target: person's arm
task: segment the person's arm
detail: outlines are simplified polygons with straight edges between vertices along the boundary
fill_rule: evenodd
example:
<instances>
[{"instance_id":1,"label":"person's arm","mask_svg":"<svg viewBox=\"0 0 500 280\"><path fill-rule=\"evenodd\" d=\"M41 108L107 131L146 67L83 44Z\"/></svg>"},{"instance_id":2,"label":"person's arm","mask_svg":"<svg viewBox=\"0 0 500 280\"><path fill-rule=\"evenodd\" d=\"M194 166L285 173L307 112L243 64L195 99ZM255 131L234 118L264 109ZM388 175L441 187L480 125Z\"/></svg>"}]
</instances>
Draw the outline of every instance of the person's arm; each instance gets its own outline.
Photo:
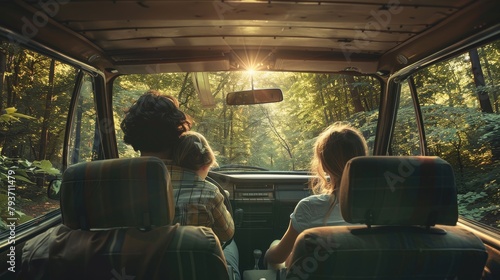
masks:
<instances>
[{"instance_id":1,"label":"person's arm","mask_svg":"<svg viewBox=\"0 0 500 280\"><path fill-rule=\"evenodd\" d=\"M214 199L214 207L212 213L214 220L214 224L212 228L214 232L218 237L221 242L224 242L228 240L233 237L234 233L234 223L233 219L231 215L227 209L224 203L224 196L218 191L216 191Z\"/></svg>"},{"instance_id":2,"label":"person's arm","mask_svg":"<svg viewBox=\"0 0 500 280\"><path fill-rule=\"evenodd\" d=\"M296 239L299 234L293 227L291 221L287 230L282 238L278 244L269 248L266 253L264 259L265 263L273 264L277 264L282 263L287 259L291 252L294 245Z\"/></svg>"}]
</instances>

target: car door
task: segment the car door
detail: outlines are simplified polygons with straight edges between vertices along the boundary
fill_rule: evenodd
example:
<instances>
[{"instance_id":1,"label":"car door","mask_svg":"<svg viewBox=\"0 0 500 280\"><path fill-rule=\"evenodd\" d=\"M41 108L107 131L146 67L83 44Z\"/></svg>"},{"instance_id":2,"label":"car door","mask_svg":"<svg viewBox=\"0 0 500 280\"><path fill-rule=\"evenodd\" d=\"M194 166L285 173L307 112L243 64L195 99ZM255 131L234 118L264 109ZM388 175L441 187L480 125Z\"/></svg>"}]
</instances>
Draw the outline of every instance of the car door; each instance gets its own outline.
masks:
<instances>
[{"instance_id":1,"label":"car door","mask_svg":"<svg viewBox=\"0 0 500 280\"><path fill-rule=\"evenodd\" d=\"M0 252L1 270L0 279L10 279L20 271L23 245L29 239L51 227L60 223L59 201L48 199L47 188L51 181L59 178L67 166L82 161L89 161L103 158L103 147L101 139L101 132L95 104L96 75L63 58L56 53L45 50L39 46L24 46L13 40L2 39L0 43L0 56L2 63L0 94L0 104L2 111L0 118L1 149L0 162L1 177L0 204ZM3 38L7 38L7 34L0 32Z\"/></svg>"},{"instance_id":2,"label":"car door","mask_svg":"<svg viewBox=\"0 0 500 280\"><path fill-rule=\"evenodd\" d=\"M496 40L479 46L463 50L452 57L420 68L393 79L394 106L395 118L392 136L387 153L394 155L421 155L438 156L450 162L454 169L457 189L460 218L457 225L472 232L485 243L489 256L484 273L484 279L498 279L500 275L499 265L500 253L500 208L499 204L500 176L500 128L499 89L500 69L498 63L498 48L500 41Z\"/></svg>"}]
</instances>

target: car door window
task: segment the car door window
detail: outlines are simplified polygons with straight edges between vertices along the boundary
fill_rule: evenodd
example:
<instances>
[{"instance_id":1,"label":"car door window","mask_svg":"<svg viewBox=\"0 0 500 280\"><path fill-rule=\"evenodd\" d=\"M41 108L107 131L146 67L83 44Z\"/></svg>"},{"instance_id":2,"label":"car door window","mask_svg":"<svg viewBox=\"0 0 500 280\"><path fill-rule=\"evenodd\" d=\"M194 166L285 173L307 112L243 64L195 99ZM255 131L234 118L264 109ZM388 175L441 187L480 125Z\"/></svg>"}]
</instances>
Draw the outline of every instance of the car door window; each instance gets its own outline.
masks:
<instances>
[{"instance_id":1,"label":"car door window","mask_svg":"<svg viewBox=\"0 0 500 280\"><path fill-rule=\"evenodd\" d=\"M497 228L500 227L499 199L500 190L500 114L498 96L500 92L500 41L496 41L487 45L473 49L463 54L421 70L413 75L422 112L427 144L427 154L441 157L451 163L454 169L458 193L459 213L462 217L469 218Z\"/></svg>"},{"instance_id":2,"label":"car door window","mask_svg":"<svg viewBox=\"0 0 500 280\"><path fill-rule=\"evenodd\" d=\"M74 67L41 54L27 49L8 41L2 41L0 45L1 70L0 75L0 147L1 151L0 158L0 231L6 230L8 225L18 225L42 216L54 209L59 208L59 202L47 198L47 185L51 180L60 176L62 170L63 144L65 135L68 110L74 86L76 71Z\"/></svg>"},{"instance_id":3,"label":"car door window","mask_svg":"<svg viewBox=\"0 0 500 280\"><path fill-rule=\"evenodd\" d=\"M413 100L410 89L410 80L401 83L398 111L394 129L393 137L391 143L391 151L392 155L409 156L421 154L420 138L419 133L414 103Z\"/></svg>"},{"instance_id":4,"label":"car door window","mask_svg":"<svg viewBox=\"0 0 500 280\"><path fill-rule=\"evenodd\" d=\"M68 156L68 164L73 164L84 161L90 161L103 158L101 137L100 133L95 105L93 77L89 73L84 73L80 84L77 90L76 106L71 119L72 124L71 129Z\"/></svg>"}]
</instances>

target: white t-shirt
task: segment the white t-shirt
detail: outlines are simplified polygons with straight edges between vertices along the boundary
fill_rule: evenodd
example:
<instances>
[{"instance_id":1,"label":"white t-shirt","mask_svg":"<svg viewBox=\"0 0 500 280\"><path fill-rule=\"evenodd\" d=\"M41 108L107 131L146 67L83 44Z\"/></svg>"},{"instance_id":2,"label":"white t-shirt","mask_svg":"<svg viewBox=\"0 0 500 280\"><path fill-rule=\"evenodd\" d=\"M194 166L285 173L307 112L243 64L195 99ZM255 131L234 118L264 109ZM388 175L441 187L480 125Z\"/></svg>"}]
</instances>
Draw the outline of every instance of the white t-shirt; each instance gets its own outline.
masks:
<instances>
[{"instance_id":1,"label":"white t-shirt","mask_svg":"<svg viewBox=\"0 0 500 280\"><path fill-rule=\"evenodd\" d=\"M343 225L347 224L342 217L338 202L325 222L324 220L330 206L330 195L326 194L321 195L312 195L300 200L295 208L294 212L290 215L292 226L298 233L310 228L331 225Z\"/></svg>"}]
</instances>

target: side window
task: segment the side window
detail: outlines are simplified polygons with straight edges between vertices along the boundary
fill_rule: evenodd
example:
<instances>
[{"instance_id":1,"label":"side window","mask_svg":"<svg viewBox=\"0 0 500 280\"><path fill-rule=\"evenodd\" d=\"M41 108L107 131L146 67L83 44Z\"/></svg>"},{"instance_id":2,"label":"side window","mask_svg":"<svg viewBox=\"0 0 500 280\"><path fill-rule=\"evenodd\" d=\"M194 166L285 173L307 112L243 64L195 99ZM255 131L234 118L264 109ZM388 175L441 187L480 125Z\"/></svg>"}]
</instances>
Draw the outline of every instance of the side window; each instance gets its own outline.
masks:
<instances>
[{"instance_id":1,"label":"side window","mask_svg":"<svg viewBox=\"0 0 500 280\"><path fill-rule=\"evenodd\" d=\"M428 154L438 156L450 162L454 168L458 191L459 209L460 215L496 228L500 228L500 116L498 96L500 92L500 41L496 41L453 58L439 63L420 71L413 76L416 85L423 118L427 144Z\"/></svg>"},{"instance_id":2,"label":"side window","mask_svg":"<svg viewBox=\"0 0 500 280\"><path fill-rule=\"evenodd\" d=\"M74 86L76 71L74 67L22 47L17 44L5 41L0 41L0 203L0 233L6 229L6 223L10 224L14 222L16 226L42 216L50 211L59 207L59 202L47 198L47 186L50 180L60 176L62 167L63 144L68 110Z\"/></svg>"},{"instance_id":3,"label":"side window","mask_svg":"<svg viewBox=\"0 0 500 280\"><path fill-rule=\"evenodd\" d=\"M124 134L120 126L121 123L125 116L126 112L130 106L134 103L141 94L147 91L150 87L142 86L131 86L135 84L140 84L137 82L129 83L130 89L125 86L121 85L122 81L127 79L123 76L119 76L114 82L113 95L113 113L117 143L117 147L119 152L119 157L122 158L135 157L139 157L140 153L134 150L131 145L125 144L124 139ZM140 81L140 75L130 75L139 81ZM160 77L163 74L159 74Z\"/></svg>"},{"instance_id":4,"label":"side window","mask_svg":"<svg viewBox=\"0 0 500 280\"><path fill-rule=\"evenodd\" d=\"M76 106L72 118L72 129L70 135L68 158L68 164L72 164L85 161L90 161L102 158L102 146L95 105L93 79L91 75L85 73L80 86L76 103Z\"/></svg>"},{"instance_id":5,"label":"side window","mask_svg":"<svg viewBox=\"0 0 500 280\"><path fill-rule=\"evenodd\" d=\"M409 84L410 80L402 82L401 86L398 111L391 146L391 151L393 155L405 156L420 155L420 139L417 122L415 108L413 104L413 99L411 95Z\"/></svg>"}]
</instances>

